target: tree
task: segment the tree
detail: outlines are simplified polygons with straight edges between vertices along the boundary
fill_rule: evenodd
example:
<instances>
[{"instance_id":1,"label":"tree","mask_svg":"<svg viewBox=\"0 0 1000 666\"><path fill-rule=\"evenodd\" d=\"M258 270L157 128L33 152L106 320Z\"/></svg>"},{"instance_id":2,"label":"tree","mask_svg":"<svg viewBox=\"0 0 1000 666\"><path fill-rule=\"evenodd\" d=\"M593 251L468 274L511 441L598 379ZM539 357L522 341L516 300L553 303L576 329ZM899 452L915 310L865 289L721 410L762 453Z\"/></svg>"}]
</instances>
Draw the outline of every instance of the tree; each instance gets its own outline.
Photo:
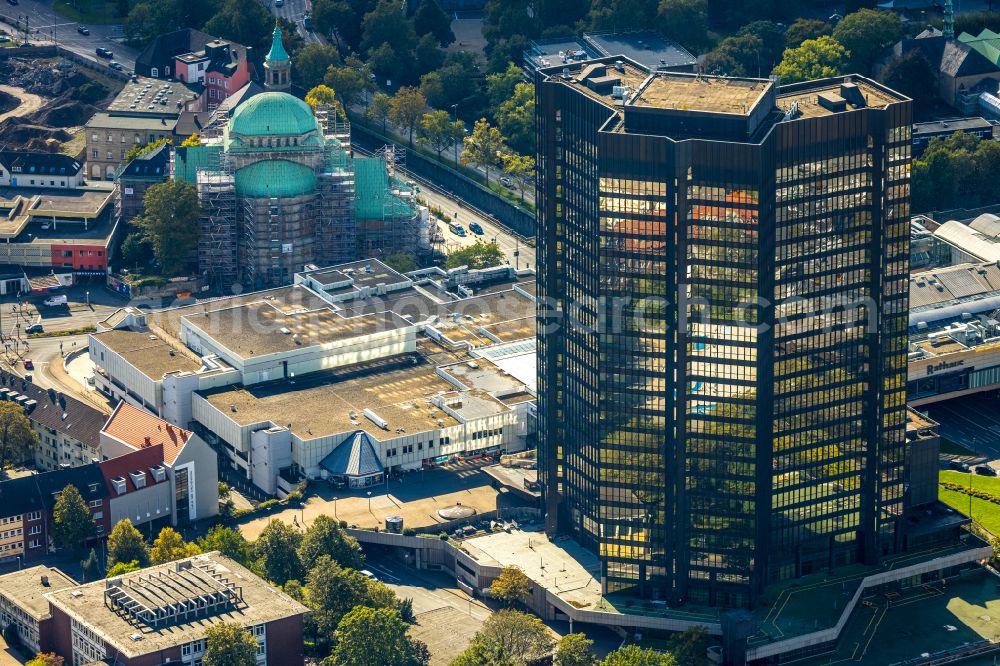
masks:
<instances>
[{"instance_id":1,"label":"tree","mask_svg":"<svg viewBox=\"0 0 1000 666\"><path fill-rule=\"evenodd\" d=\"M237 529L215 525L198 542L200 549L204 552L218 551L224 555L245 566L250 564L252 546Z\"/></svg>"},{"instance_id":2,"label":"tree","mask_svg":"<svg viewBox=\"0 0 1000 666\"><path fill-rule=\"evenodd\" d=\"M832 34L833 28L830 24L820 20L804 18L799 18L788 27L785 33L785 44L787 48L795 48L801 45L802 42L808 39L815 39L821 36Z\"/></svg>"},{"instance_id":3,"label":"tree","mask_svg":"<svg viewBox=\"0 0 1000 666\"><path fill-rule=\"evenodd\" d=\"M503 609L490 616L473 638L470 648L452 664L461 666L483 663L491 665L495 663L520 665L536 661L544 656L551 650L553 643L549 630L541 620L532 615L509 609ZM480 660L484 657L488 658L485 662Z\"/></svg>"},{"instance_id":4,"label":"tree","mask_svg":"<svg viewBox=\"0 0 1000 666\"><path fill-rule=\"evenodd\" d=\"M487 75L486 80L487 95L490 109L493 113L507 100L513 96L516 86L524 81L524 73L514 62L508 62L506 69L501 72Z\"/></svg>"},{"instance_id":5,"label":"tree","mask_svg":"<svg viewBox=\"0 0 1000 666\"><path fill-rule=\"evenodd\" d=\"M657 12L657 22L661 31L667 36L673 39L692 51L697 52L709 41L708 34L708 0L660 0Z\"/></svg>"},{"instance_id":6,"label":"tree","mask_svg":"<svg viewBox=\"0 0 1000 666\"><path fill-rule=\"evenodd\" d=\"M327 70L323 79L325 85L331 87L346 109L357 101L359 95L368 88L368 80L365 74L350 66L339 66L331 65Z\"/></svg>"},{"instance_id":7,"label":"tree","mask_svg":"<svg viewBox=\"0 0 1000 666\"><path fill-rule=\"evenodd\" d=\"M76 487L70 483L61 491L53 509L53 538L58 547L75 549L82 548L86 540L94 534L94 522L87 504Z\"/></svg>"},{"instance_id":8,"label":"tree","mask_svg":"<svg viewBox=\"0 0 1000 666\"><path fill-rule=\"evenodd\" d=\"M487 244L478 239L474 244L451 252L446 258L446 267L450 269L462 266L467 266L471 269L481 269L501 265L504 260L504 255L498 244L492 242Z\"/></svg>"},{"instance_id":9,"label":"tree","mask_svg":"<svg viewBox=\"0 0 1000 666\"><path fill-rule=\"evenodd\" d=\"M274 19L266 7L258 0L225 0L220 10L204 25L204 31L214 36L250 46L260 53L267 53L272 36ZM291 41L285 41L286 48L294 50ZM282 29L283 40L289 36L289 31Z\"/></svg>"},{"instance_id":10,"label":"tree","mask_svg":"<svg viewBox=\"0 0 1000 666\"><path fill-rule=\"evenodd\" d=\"M412 72L413 52L417 42L417 37L412 23L400 9L399 3L392 0L380 0L375 8L364 15L362 26L361 50L368 55L369 61L373 69L398 79L407 79Z\"/></svg>"},{"instance_id":11,"label":"tree","mask_svg":"<svg viewBox=\"0 0 1000 666\"><path fill-rule=\"evenodd\" d=\"M658 4L657 0L593 0L589 16L590 23L592 30L634 31L652 27L656 16Z\"/></svg>"},{"instance_id":12,"label":"tree","mask_svg":"<svg viewBox=\"0 0 1000 666\"><path fill-rule=\"evenodd\" d=\"M581 633L564 635L557 643L555 656L553 662L554 666L598 666L598 660L592 648L594 642Z\"/></svg>"},{"instance_id":13,"label":"tree","mask_svg":"<svg viewBox=\"0 0 1000 666\"><path fill-rule=\"evenodd\" d=\"M531 581L519 567L513 566L505 566L498 577L492 582L489 589L491 596L501 601L508 606L524 602L530 597L532 586Z\"/></svg>"},{"instance_id":14,"label":"tree","mask_svg":"<svg viewBox=\"0 0 1000 666\"><path fill-rule=\"evenodd\" d=\"M757 20L742 27L737 33L737 37L756 37L759 41L759 50L756 54L758 60L755 67L750 67L749 70L754 72L755 76L765 77L781 59L785 46L785 31L784 27L770 20Z\"/></svg>"},{"instance_id":15,"label":"tree","mask_svg":"<svg viewBox=\"0 0 1000 666\"><path fill-rule=\"evenodd\" d=\"M323 83L325 74L329 68L339 61L339 54L336 47L317 42L308 44L299 50L292 61L295 68L295 79L297 84L309 89Z\"/></svg>"},{"instance_id":16,"label":"tree","mask_svg":"<svg viewBox=\"0 0 1000 666\"><path fill-rule=\"evenodd\" d=\"M762 71L770 71L770 67L766 70L761 69L761 53L763 49L763 41L754 35L739 35L724 38L715 49L706 54L701 66L705 72L714 75L737 76L758 76Z\"/></svg>"},{"instance_id":17,"label":"tree","mask_svg":"<svg viewBox=\"0 0 1000 666\"><path fill-rule=\"evenodd\" d=\"M421 0L420 4L414 15L414 28L417 35L421 36L429 34L435 37L441 46L446 46L455 41L455 36L451 28L451 18L443 11L435 0Z\"/></svg>"},{"instance_id":18,"label":"tree","mask_svg":"<svg viewBox=\"0 0 1000 666\"><path fill-rule=\"evenodd\" d=\"M321 84L310 89L305 97L305 102L312 108L314 112L325 109L337 111L338 105L334 90L327 85Z\"/></svg>"},{"instance_id":19,"label":"tree","mask_svg":"<svg viewBox=\"0 0 1000 666\"><path fill-rule=\"evenodd\" d=\"M515 86L514 95L503 102L497 110L496 115L497 123L502 134L507 137L508 142L516 151L524 153L534 153L535 145L535 102L534 85L530 83L520 83Z\"/></svg>"},{"instance_id":20,"label":"tree","mask_svg":"<svg viewBox=\"0 0 1000 666\"><path fill-rule=\"evenodd\" d=\"M672 655L655 651L649 648L641 648L633 643L611 652L602 663L602 666L676 666L677 662Z\"/></svg>"},{"instance_id":21,"label":"tree","mask_svg":"<svg viewBox=\"0 0 1000 666\"><path fill-rule=\"evenodd\" d=\"M388 95L381 92L376 92L373 97L371 105L366 114L368 118L380 122L382 126L382 130L383 136L387 131L387 122L389 118L392 105L392 98Z\"/></svg>"},{"instance_id":22,"label":"tree","mask_svg":"<svg viewBox=\"0 0 1000 666\"><path fill-rule=\"evenodd\" d=\"M127 235L123 240L120 249L122 263L129 267L134 268L147 263L152 256L151 248L144 242L142 231L135 231Z\"/></svg>"},{"instance_id":23,"label":"tree","mask_svg":"<svg viewBox=\"0 0 1000 666\"><path fill-rule=\"evenodd\" d=\"M258 558L262 560L263 569L268 580L278 585L283 585L288 579L301 579L303 568L297 550L302 540L302 534L278 519L272 519L264 529L254 544L254 549Z\"/></svg>"},{"instance_id":24,"label":"tree","mask_svg":"<svg viewBox=\"0 0 1000 666\"><path fill-rule=\"evenodd\" d=\"M337 521L326 515L319 515L305 532L298 548L298 553L301 563L312 563L318 561L321 556L326 555L341 566L357 569L363 565L364 557L359 544L355 538L347 534Z\"/></svg>"},{"instance_id":25,"label":"tree","mask_svg":"<svg viewBox=\"0 0 1000 666\"><path fill-rule=\"evenodd\" d=\"M149 0L145 2L139 2L129 11L124 23L123 30L126 43L134 47L143 46L157 35L169 32L181 24L182 16L180 4L174 0Z\"/></svg>"},{"instance_id":26,"label":"tree","mask_svg":"<svg viewBox=\"0 0 1000 666\"><path fill-rule=\"evenodd\" d=\"M106 97L109 92L108 88L98 81L89 81L74 89L71 97L86 104L95 104Z\"/></svg>"},{"instance_id":27,"label":"tree","mask_svg":"<svg viewBox=\"0 0 1000 666\"><path fill-rule=\"evenodd\" d=\"M351 2L347 0L313 0L313 19L316 29L324 35L333 35L341 52L356 51L360 49L362 30L362 15L374 8L374 3L362 2Z\"/></svg>"},{"instance_id":28,"label":"tree","mask_svg":"<svg viewBox=\"0 0 1000 666\"><path fill-rule=\"evenodd\" d=\"M256 656L258 647L258 643L255 637L236 622L225 622L208 627L205 632L206 644L204 659L205 666L255 666L257 662Z\"/></svg>"},{"instance_id":29,"label":"tree","mask_svg":"<svg viewBox=\"0 0 1000 666\"><path fill-rule=\"evenodd\" d=\"M108 560L108 566L111 567L118 563L128 563L136 560L141 569L149 565L149 549L140 532L134 527L129 519L125 518L119 521L112 530L107 540Z\"/></svg>"},{"instance_id":30,"label":"tree","mask_svg":"<svg viewBox=\"0 0 1000 666\"><path fill-rule=\"evenodd\" d=\"M524 201L524 190L529 180L534 174L536 165L533 157L521 155L517 153L508 153L503 156L503 171L513 182L519 191L522 202Z\"/></svg>"},{"instance_id":31,"label":"tree","mask_svg":"<svg viewBox=\"0 0 1000 666\"><path fill-rule=\"evenodd\" d=\"M24 408L17 403L5 401L0 403L0 471L13 463L19 463L27 459L31 456L38 442L38 437L24 413Z\"/></svg>"},{"instance_id":32,"label":"tree","mask_svg":"<svg viewBox=\"0 0 1000 666\"><path fill-rule=\"evenodd\" d=\"M101 568L95 548L91 548L87 558L81 562L81 567L83 574L84 582L91 582L101 578Z\"/></svg>"},{"instance_id":33,"label":"tree","mask_svg":"<svg viewBox=\"0 0 1000 666\"><path fill-rule=\"evenodd\" d=\"M415 48L415 58L417 71L422 74L439 68L443 65L445 57L444 53L440 47L437 39L432 34L425 34L419 39Z\"/></svg>"},{"instance_id":34,"label":"tree","mask_svg":"<svg viewBox=\"0 0 1000 666\"><path fill-rule=\"evenodd\" d=\"M667 649L670 654L678 664L697 664L703 662L709 645L709 636L704 627L696 626L674 634L669 638Z\"/></svg>"},{"instance_id":35,"label":"tree","mask_svg":"<svg viewBox=\"0 0 1000 666\"><path fill-rule=\"evenodd\" d=\"M136 571L140 570L142 568L137 560L133 560L128 562L118 562L109 568L106 573L106 578L112 578Z\"/></svg>"},{"instance_id":36,"label":"tree","mask_svg":"<svg viewBox=\"0 0 1000 666\"><path fill-rule=\"evenodd\" d=\"M781 77L783 84L812 79L830 77L842 74L846 70L848 53L840 43L830 36L821 36L814 40L805 40L798 48L785 50L782 60L773 72Z\"/></svg>"},{"instance_id":37,"label":"tree","mask_svg":"<svg viewBox=\"0 0 1000 666\"><path fill-rule=\"evenodd\" d=\"M153 543L150 553L151 564L162 564L200 554L202 550L194 543L185 543L182 536L169 526L163 528Z\"/></svg>"},{"instance_id":38,"label":"tree","mask_svg":"<svg viewBox=\"0 0 1000 666\"><path fill-rule=\"evenodd\" d=\"M498 160L500 155L506 152L506 139L500 131L490 125L486 119L480 119L475 125L470 135L465 137L462 158L463 163L470 163L477 167L484 169L488 183L490 169Z\"/></svg>"},{"instance_id":39,"label":"tree","mask_svg":"<svg viewBox=\"0 0 1000 666\"><path fill-rule=\"evenodd\" d=\"M159 147L172 142L169 138L164 137L149 143L140 145L136 145L130 148L126 153L124 160L126 164L137 158L147 154Z\"/></svg>"},{"instance_id":40,"label":"tree","mask_svg":"<svg viewBox=\"0 0 1000 666\"><path fill-rule=\"evenodd\" d=\"M306 596L319 632L324 635L331 634L345 615L355 606L365 606L373 608L394 608L399 611L399 602L392 590L379 581L371 581L355 569L346 569L341 567L327 555L321 555L314 563L307 576Z\"/></svg>"},{"instance_id":41,"label":"tree","mask_svg":"<svg viewBox=\"0 0 1000 666\"><path fill-rule=\"evenodd\" d=\"M181 147L197 147L202 145L200 137L197 133L193 133L182 142Z\"/></svg>"},{"instance_id":42,"label":"tree","mask_svg":"<svg viewBox=\"0 0 1000 666\"><path fill-rule=\"evenodd\" d=\"M401 250L392 253L383 259L383 263L399 273L405 273L413 271L419 268L415 258L411 253Z\"/></svg>"},{"instance_id":43,"label":"tree","mask_svg":"<svg viewBox=\"0 0 1000 666\"><path fill-rule=\"evenodd\" d=\"M937 95L937 87L927 83L935 80L935 72L921 51L913 50L890 59L880 73L879 80L889 87L913 99L914 116L922 117L932 108Z\"/></svg>"},{"instance_id":44,"label":"tree","mask_svg":"<svg viewBox=\"0 0 1000 666\"><path fill-rule=\"evenodd\" d=\"M38 652L35 657L27 662L25 666L64 666L64 658L53 653L44 653Z\"/></svg>"},{"instance_id":45,"label":"tree","mask_svg":"<svg viewBox=\"0 0 1000 666\"><path fill-rule=\"evenodd\" d=\"M436 152L440 161L442 152L451 148L464 137L464 124L460 121L452 121L449 112L442 110L435 110L423 115L421 120L419 141Z\"/></svg>"},{"instance_id":46,"label":"tree","mask_svg":"<svg viewBox=\"0 0 1000 666\"><path fill-rule=\"evenodd\" d=\"M876 60L883 50L898 41L903 35L902 24L896 12L870 9L862 9L844 17L834 28L832 35L849 53L849 59L852 70L865 74L869 73Z\"/></svg>"},{"instance_id":47,"label":"tree","mask_svg":"<svg viewBox=\"0 0 1000 666\"><path fill-rule=\"evenodd\" d=\"M412 147L414 131L420 126L420 121L427 108L427 102L424 96L418 89L411 87L405 87L398 90L396 94L392 99L389 110L389 118L394 125L408 132L408 141Z\"/></svg>"},{"instance_id":48,"label":"tree","mask_svg":"<svg viewBox=\"0 0 1000 666\"><path fill-rule=\"evenodd\" d=\"M144 196L145 215L137 219L145 241L150 245L164 275L173 276L182 274L197 248L199 232L198 218L202 215L195 186L179 180L169 180L149 187Z\"/></svg>"},{"instance_id":49,"label":"tree","mask_svg":"<svg viewBox=\"0 0 1000 666\"><path fill-rule=\"evenodd\" d=\"M407 626L396 609L386 608L375 609L359 606L347 613L339 623L336 630L336 644L330 658L338 666L425 666L427 662L421 660L422 654L407 635Z\"/></svg>"}]
</instances>

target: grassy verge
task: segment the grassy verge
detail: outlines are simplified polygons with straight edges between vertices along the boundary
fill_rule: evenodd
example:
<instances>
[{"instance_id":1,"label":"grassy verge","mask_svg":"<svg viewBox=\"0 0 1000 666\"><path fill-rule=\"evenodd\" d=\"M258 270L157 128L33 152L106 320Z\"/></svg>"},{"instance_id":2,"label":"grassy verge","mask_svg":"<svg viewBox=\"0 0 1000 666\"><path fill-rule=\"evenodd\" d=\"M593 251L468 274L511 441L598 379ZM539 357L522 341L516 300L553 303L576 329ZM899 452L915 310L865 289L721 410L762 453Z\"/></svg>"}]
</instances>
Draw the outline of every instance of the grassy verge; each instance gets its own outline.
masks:
<instances>
[{"instance_id":1,"label":"grassy verge","mask_svg":"<svg viewBox=\"0 0 1000 666\"><path fill-rule=\"evenodd\" d=\"M992 534L1000 534L1000 506L991 502L977 498L972 498L971 511L973 520ZM969 495L941 488L939 488L939 499L950 507L963 514L968 515L970 511Z\"/></svg>"},{"instance_id":2,"label":"grassy verge","mask_svg":"<svg viewBox=\"0 0 1000 666\"><path fill-rule=\"evenodd\" d=\"M944 437L940 437L940 453L944 454L960 456L977 456L976 452L958 443Z\"/></svg>"},{"instance_id":3,"label":"grassy verge","mask_svg":"<svg viewBox=\"0 0 1000 666\"><path fill-rule=\"evenodd\" d=\"M971 485L972 489L982 491L998 497L1000 497L1000 477L992 477L966 473L950 470L941 470L939 473L939 481L951 483L959 485L965 488L969 487L971 475Z\"/></svg>"},{"instance_id":4,"label":"grassy verge","mask_svg":"<svg viewBox=\"0 0 1000 666\"><path fill-rule=\"evenodd\" d=\"M96 332L96 327L93 325L79 327L79 328L55 331L29 334L29 338L66 337Z\"/></svg>"},{"instance_id":5,"label":"grassy verge","mask_svg":"<svg viewBox=\"0 0 1000 666\"><path fill-rule=\"evenodd\" d=\"M54 11L62 17L79 23L96 24L114 24L121 23L123 18L118 13L118 0L59 0L54 3Z\"/></svg>"}]
</instances>

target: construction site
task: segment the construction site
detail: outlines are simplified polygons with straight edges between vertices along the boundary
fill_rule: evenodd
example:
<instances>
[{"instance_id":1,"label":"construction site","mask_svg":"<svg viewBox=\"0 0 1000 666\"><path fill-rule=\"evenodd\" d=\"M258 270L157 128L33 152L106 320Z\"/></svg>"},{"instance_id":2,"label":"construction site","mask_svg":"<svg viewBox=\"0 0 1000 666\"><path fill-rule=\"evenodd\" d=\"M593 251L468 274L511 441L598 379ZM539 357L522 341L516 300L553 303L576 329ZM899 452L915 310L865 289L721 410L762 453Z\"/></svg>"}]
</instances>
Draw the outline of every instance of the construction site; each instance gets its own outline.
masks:
<instances>
[{"instance_id":1,"label":"construction site","mask_svg":"<svg viewBox=\"0 0 1000 666\"><path fill-rule=\"evenodd\" d=\"M412 189L396 176L404 155L389 149L371 157L354 157L350 148L350 127L334 110L320 110L314 114L301 101L282 93L263 93L237 109L230 118L207 127L200 146L177 149L174 176L196 185L203 210L198 264L214 292L225 293L290 284L293 275L309 265L330 265L365 257L384 257L401 250L418 254L431 252L427 212L416 204Z\"/></svg>"}]
</instances>

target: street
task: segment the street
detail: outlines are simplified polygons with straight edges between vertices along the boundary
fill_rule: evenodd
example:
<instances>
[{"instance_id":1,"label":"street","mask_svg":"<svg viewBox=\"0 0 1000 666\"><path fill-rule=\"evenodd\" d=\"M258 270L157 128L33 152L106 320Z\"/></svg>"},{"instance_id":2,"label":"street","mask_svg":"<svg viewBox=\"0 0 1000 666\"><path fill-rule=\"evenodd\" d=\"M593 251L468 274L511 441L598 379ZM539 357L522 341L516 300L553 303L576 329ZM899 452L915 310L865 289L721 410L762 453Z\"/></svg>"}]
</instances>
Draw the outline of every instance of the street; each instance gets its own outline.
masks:
<instances>
[{"instance_id":1,"label":"street","mask_svg":"<svg viewBox=\"0 0 1000 666\"><path fill-rule=\"evenodd\" d=\"M135 61L138 52L122 44L123 33L121 25L109 25L87 24L90 36L81 35L77 30L77 24L55 14L52 0L20 0L19 5L3 7L2 13L23 28L26 17L32 40L43 42L54 42L70 51L94 61L107 64L108 60L98 57L95 52L96 48L101 47L109 49L114 53L113 59L122 64L127 71L134 71Z\"/></svg>"},{"instance_id":2,"label":"street","mask_svg":"<svg viewBox=\"0 0 1000 666\"><path fill-rule=\"evenodd\" d=\"M991 459L1000 458L1000 399L984 394L974 394L921 407L920 411L927 411L932 419L940 424L939 430L941 437L950 440L984 455Z\"/></svg>"},{"instance_id":3,"label":"street","mask_svg":"<svg viewBox=\"0 0 1000 666\"><path fill-rule=\"evenodd\" d=\"M306 30L303 21L305 15L311 11L311 0L284 0L283 6L279 7L275 6L274 0L262 0L272 14L287 20L295 24L299 35L304 39L306 43L325 43L325 41L319 34Z\"/></svg>"}]
</instances>

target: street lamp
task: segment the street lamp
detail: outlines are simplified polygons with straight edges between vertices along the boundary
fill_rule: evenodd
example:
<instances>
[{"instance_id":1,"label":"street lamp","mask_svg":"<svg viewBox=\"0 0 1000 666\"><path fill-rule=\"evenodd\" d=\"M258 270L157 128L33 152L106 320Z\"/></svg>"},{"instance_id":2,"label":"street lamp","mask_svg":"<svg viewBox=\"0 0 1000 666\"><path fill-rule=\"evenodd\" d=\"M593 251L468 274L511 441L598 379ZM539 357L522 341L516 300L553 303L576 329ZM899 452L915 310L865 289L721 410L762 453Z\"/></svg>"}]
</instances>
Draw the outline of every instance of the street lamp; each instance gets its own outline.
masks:
<instances>
[{"instance_id":1,"label":"street lamp","mask_svg":"<svg viewBox=\"0 0 1000 666\"><path fill-rule=\"evenodd\" d=\"M339 518L337 514L337 503L338 497L334 496L332 500L334 504L335 519L339 522Z\"/></svg>"},{"instance_id":2,"label":"street lamp","mask_svg":"<svg viewBox=\"0 0 1000 666\"><path fill-rule=\"evenodd\" d=\"M368 503L368 509L371 514L371 499L372 493L371 491L367 491Z\"/></svg>"}]
</instances>

